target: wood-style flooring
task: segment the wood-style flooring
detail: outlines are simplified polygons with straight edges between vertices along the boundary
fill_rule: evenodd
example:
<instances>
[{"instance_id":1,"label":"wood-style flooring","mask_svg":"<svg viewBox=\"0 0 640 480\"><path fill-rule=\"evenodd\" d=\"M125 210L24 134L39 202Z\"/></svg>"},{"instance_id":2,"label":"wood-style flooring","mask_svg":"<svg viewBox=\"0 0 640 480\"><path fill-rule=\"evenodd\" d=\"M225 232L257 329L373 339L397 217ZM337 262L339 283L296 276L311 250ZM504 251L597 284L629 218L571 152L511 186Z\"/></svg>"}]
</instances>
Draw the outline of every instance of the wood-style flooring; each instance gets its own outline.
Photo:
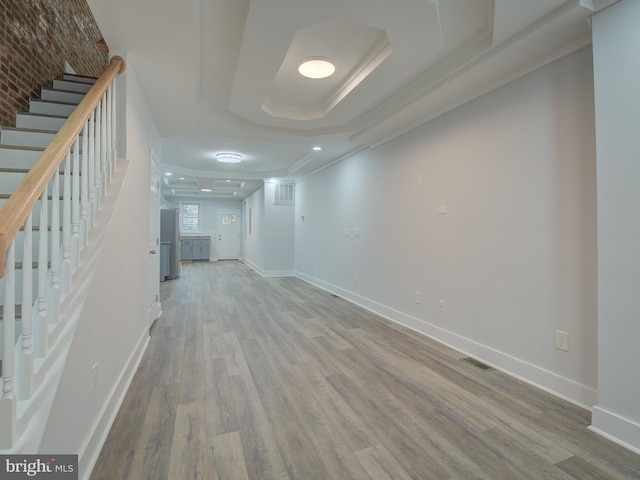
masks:
<instances>
[{"instance_id":1,"label":"wood-style flooring","mask_svg":"<svg viewBox=\"0 0 640 480\"><path fill-rule=\"evenodd\" d=\"M94 469L91 480L179 480L196 479L341 480L540 479L575 480L640 479L640 457L587 430L590 413L494 370L485 371L461 359L461 354L295 278L264 279L241 262L185 263L181 278L161 284L163 315L153 327L151 341Z\"/></svg>"}]
</instances>

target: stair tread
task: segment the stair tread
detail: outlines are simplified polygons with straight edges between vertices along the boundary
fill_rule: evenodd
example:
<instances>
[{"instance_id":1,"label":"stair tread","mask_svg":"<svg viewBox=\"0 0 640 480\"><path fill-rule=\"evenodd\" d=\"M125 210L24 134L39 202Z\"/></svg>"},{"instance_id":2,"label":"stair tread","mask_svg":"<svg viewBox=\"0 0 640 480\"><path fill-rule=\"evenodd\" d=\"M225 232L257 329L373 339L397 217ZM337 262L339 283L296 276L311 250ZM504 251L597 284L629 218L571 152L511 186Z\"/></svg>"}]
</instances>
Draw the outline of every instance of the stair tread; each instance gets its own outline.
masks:
<instances>
[{"instance_id":1,"label":"stair tread","mask_svg":"<svg viewBox=\"0 0 640 480\"><path fill-rule=\"evenodd\" d=\"M67 90L58 88L48 87L43 87L42 86L41 91L53 91L57 92L68 93L76 95L86 95L86 93L71 90Z\"/></svg>"},{"instance_id":2,"label":"stair tread","mask_svg":"<svg viewBox=\"0 0 640 480\"><path fill-rule=\"evenodd\" d=\"M63 102L51 100L45 100L38 98L31 98L31 101L40 102L50 104L64 105L71 106L77 106L78 104L79 103L67 102Z\"/></svg>"},{"instance_id":3,"label":"stair tread","mask_svg":"<svg viewBox=\"0 0 640 480\"><path fill-rule=\"evenodd\" d=\"M24 132L39 133L54 134L54 136L57 132L56 130L34 129L30 128L10 127L2 127L1 126L0 131L15 131Z\"/></svg>"},{"instance_id":4,"label":"stair tread","mask_svg":"<svg viewBox=\"0 0 640 480\"><path fill-rule=\"evenodd\" d=\"M32 231L34 232L38 232L40 231L40 227L37 225L33 225L32 227ZM59 227L60 231L62 231L63 227L61 224ZM24 231L24 226L22 226L19 231ZM47 231L51 231L51 226L48 226Z\"/></svg>"},{"instance_id":5,"label":"stair tread","mask_svg":"<svg viewBox=\"0 0 640 480\"><path fill-rule=\"evenodd\" d=\"M9 198L10 198L11 194L9 193L0 193L0 200L5 200ZM60 195L58 199L62 201L64 199L62 195ZM52 196L50 195L47 196L48 200L52 200Z\"/></svg>"},{"instance_id":6,"label":"stair tread","mask_svg":"<svg viewBox=\"0 0 640 480\"><path fill-rule=\"evenodd\" d=\"M57 115L41 113L37 113L33 112L24 111L22 112L18 112L17 115L28 116L32 116L50 118L64 119L68 119L69 115Z\"/></svg>"},{"instance_id":7,"label":"stair tread","mask_svg":"<svg viewBox=\"0 0 640 480\"><path fill-rule=\"evenodd\" d=\"M17 168L10 168L0 167L0 173L13 173L24 174L28 173L31 169ZM64 170L60 170L59 173L60 175L64 175Z\"/></svg>"},{"instance_id":8,"label":"stair tread","mask_svg":"<svg viewBox=\"0 0 640 480\"><path fill-rule=\"evenodd\" d=\"M0 149L10 149L21 150L34 151L38 151L42 152L46 149L43 147L32 147L28 146L10 145L0 145Z\"/></svg>"},{"instance_id":9,"label":"stair tread","mask_svg":"<svg viewBox=\"0 0 640 480\"><path fill-rule=\"evenodd\" d=\"M57 78L60 80L67 80L64 76L71 77L81 78L86 79L90 79L96 81L97 81L97 78L92 76L78 75L80 74L70 73L66 73L66 71L63 75L63 77Z\"/></svg>"},{"instance_id":10,"label":"stair tread","mask_svg":"<svg viewBox=\"0 0 640 480\"><path fill-rule=\"evenodd\" d=\"M21 305L16 305L16 307L15 318L17 319L21 318ZM0 319L1 321L4 317L3 315L4 313L4 305L0 305Z\"/></svg>"}]
</instances>

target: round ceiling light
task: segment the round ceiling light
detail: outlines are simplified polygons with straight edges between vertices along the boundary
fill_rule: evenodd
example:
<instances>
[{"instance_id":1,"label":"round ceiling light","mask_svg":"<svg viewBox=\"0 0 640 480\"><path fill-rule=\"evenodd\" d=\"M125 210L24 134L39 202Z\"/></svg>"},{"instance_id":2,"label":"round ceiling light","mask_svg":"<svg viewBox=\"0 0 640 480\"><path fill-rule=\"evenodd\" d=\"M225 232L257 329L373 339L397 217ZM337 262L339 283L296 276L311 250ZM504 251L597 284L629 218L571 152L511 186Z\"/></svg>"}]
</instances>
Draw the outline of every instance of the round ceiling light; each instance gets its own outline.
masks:
<instances>
[{"instance_id":1,"label":"round ceiling light","mask_svg":"<svg viewBox=\"0 0 640 480\"><path fill-rule=\"evenodd\" d=\"M232 164L236 163L240 163L242 159L242 155L235 153L219 153L215 155L218 162Z\"/></svg>"},{"instance_id":2,"label":"round ceiling light","mask_svg":"<svg viewBox=\"0 0 640 480\"><path fill-rule=\"evenodd\" d=\"M335 72L335 65L328 59L320 57L314 57L312 58L308 58L302 61L298 68L298 72L304 77L312 79L321 79L329 77Z\"/></svg>"}]
</instances>

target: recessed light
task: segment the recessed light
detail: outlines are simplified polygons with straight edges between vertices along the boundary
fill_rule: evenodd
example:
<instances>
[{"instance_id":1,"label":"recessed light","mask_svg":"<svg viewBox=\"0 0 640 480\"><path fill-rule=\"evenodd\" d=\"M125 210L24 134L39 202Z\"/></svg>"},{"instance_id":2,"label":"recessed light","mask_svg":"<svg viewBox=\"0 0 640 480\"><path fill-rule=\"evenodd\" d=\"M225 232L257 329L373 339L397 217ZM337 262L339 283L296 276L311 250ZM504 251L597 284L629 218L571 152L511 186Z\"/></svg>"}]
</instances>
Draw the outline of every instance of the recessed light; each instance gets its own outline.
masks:
<instances>
[{"instance_id":1,"label":"recessed light","mask_svg":"<svg viewBox=\"0 0 640 480\"><path fill-rule=\"evenodd\" d=\"M181 177L178 179L182 180L185 180L185 177Z\"/></svg>"},{"instance_id":2,"label":"recessed light","mask_svg":"<svg viewBox=\"0 0 640 480\"><path fill-rule=\"evenodd\" d=\"M312 79L321 79L329 77L335 72L335 66L329 59L321 57L311 57L303 60L298 67L298 72L304 77Z\"/></svg>"},{"instance_id":3,"label":"recessed light","mask_svg":"<svg viewBox=\"0 0 640 480\"><path fill-rule=\"evenodd\" d=\"M165 175L167 176L171 176L174 175L170 172L166 172Z\"/></svg>"},{"instance_id":4,"label":"recessed light","mask_svg":"<svg viewBox=\"0 0 640 480\"><path fill-rule=\"evenodd\" d=\"M313 149L315 151L320 151L323 149L319 146L314 146Z\"/></svg>"},{"instance_id":5,"label":"recessed light","mask_svg":"<svg viewBox=\"0 0 640 480\"><path fill-rule=\"evenodd\" d=\"M242 159L242 155L235 153L219 153L215 155L218 162L225 163L233 164L234 163L240 163Z\"/></svg>"},{"instance_id":6,"label":"recessed light","mask_svg":"<svg viewBox=\"0 0 640 480\"><path fill-rule=\"evenodd\" d=\"M212 192L212 189L206 188L201 188L200 191L203 192Z\"/></svg>"},{"instance_id":7,"label":"recessed light","mask_svg":"<svg viewBox=\"0 0 640 480\"><path fill-rule=\"evenodd\" d=\"M232 180L228 179L224 181L226 181L226 183L230 183L231 181Z\"/></svg>"}]
</instances>

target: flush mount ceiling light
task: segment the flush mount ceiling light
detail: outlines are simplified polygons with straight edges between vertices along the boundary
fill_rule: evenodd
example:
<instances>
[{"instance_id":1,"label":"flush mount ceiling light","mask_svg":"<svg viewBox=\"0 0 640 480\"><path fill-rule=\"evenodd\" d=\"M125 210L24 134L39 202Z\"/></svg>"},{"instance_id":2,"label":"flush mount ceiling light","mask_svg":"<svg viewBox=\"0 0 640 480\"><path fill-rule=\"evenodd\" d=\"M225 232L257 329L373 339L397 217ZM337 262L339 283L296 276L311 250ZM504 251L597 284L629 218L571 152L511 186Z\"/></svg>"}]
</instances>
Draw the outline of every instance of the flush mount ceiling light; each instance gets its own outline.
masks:
<instances>
[{"instance_id":1,"label":"flush mount ceiling light","mask_svg":"<svg viewBox=\"0 0 640 480\"><path fill-rule=\"evenodd\" d=\"M212 189L208 188L201 188L200 191L203 192L212 192Z\"/></svg>"},{"instance_id":2,"label":"flush mount ceiling light","mask_svg":"<svg viewBox=\"0 0 640 480\"><path fill-rule=\"evenodd\" d=\"M329 59L321 57L314 57L310 58L304 59L298 68L298 72L304 77L312 79L321 79L329 77L335 72L335 66Z\"/></svg>"},{"instance_id":3,"label":"flush mount ceiling light","mask_svg":"<svg viewBox=\"0 0 640 480\"><path fill-rule=\"evenodd\" d=\"M240 163L242 159L242 155L235 153L219 153L215 155L218 162L232 164L236 163Z\"/></svg>"},{"instance_id":4,"label":"flush mount ceiling light","mask_svg":"<svg viewBox=\"0 0 640 480\"><path fill-rule=\"evenodd\" d=\"M319 146L314 146L313 149L315 151L320 151L323 149Z\"/></svg>"}]
</instances>

